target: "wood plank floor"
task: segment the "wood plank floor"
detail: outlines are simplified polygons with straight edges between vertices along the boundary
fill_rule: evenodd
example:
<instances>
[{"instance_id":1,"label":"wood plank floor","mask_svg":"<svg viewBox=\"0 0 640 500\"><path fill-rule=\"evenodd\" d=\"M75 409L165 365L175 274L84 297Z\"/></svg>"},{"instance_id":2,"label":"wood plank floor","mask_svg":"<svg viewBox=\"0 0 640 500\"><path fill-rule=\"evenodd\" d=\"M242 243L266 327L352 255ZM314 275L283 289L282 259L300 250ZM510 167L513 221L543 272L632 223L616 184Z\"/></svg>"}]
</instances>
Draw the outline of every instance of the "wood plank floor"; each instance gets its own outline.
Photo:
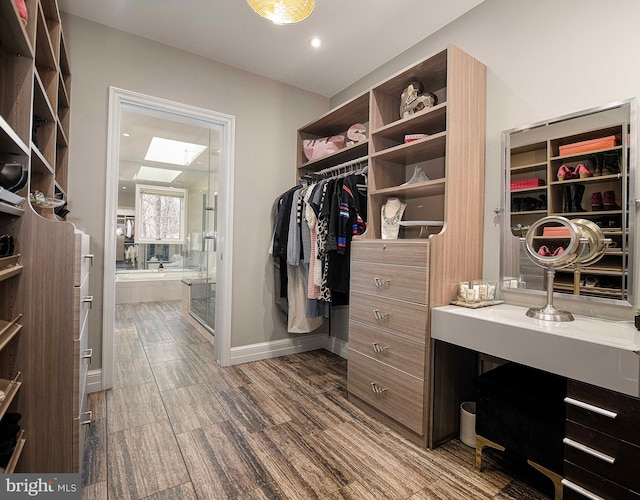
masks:
<instances>
[{"instance_id":1,"label":"wood plank floor","mask_svg":"<svg viewBox=\"0 0 640 500\"><path fill-rule=\"evenodd\" d=\"M505 474L492 452L484 453L482 473L474 470L474 451L456 439L435 450L422 450L350 404L346 396L346 361L324 350L222 368L213 363L213 347L180 316L180 303L160 302L117 306L114 389L89 395L89 404L95 418L87 437L83 477L83 498L92 500L109 499L314 499L542 499L550 497Z\"/></svg>"}]
</instances>

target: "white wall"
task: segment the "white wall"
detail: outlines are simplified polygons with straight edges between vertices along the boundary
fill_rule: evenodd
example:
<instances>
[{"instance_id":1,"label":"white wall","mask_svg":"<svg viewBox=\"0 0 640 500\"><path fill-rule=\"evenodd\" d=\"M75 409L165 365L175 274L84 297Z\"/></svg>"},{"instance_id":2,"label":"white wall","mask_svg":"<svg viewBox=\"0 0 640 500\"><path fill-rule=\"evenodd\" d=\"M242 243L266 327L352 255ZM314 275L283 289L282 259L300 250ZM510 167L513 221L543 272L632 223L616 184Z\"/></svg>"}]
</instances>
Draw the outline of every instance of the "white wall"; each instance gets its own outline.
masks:
<instances>
[{"instance_id":1,"label":"white wall","mask_svg":"<svg viewBox=\"0 0 640 500\"><path fill-rule=\"evenodd\" d=\"M91 293L95 298L90 327L90 345L94 350L92 369L100 367L102 335L102 300L108 107L108 88L112 86L236 116L234 236L233 311L231 321L233 347L288 337L275 312L273 304L273 273L267 252L271 236L269 216L274 198L295 183L295 165L296 129L328 110L328 100L323 97L160 44L69 15L62 16L72 75L71 104L69 207L71 211L69 220L92 235L92 250L96 257L91 275Z\"/></svg>"},{"instance_id":2,"label":"white wall","mask_svg":"<svg viewBox=\"0 0 640 500\"><path fill-rule=\"evenodd\" d=\"M485 207L484 277L494 279L499 277L500 228L493 210L500 206L501 166L501 133L505 130L640 95L640 67L638 63L640 4L637 0L619 0L612 2L592 0L486 0L466 14L352 85L332 98L330 105L334 107L419 60L431 55L452 43L469 53L487 66L487 117Z\"/></svg>"}]
</instances>

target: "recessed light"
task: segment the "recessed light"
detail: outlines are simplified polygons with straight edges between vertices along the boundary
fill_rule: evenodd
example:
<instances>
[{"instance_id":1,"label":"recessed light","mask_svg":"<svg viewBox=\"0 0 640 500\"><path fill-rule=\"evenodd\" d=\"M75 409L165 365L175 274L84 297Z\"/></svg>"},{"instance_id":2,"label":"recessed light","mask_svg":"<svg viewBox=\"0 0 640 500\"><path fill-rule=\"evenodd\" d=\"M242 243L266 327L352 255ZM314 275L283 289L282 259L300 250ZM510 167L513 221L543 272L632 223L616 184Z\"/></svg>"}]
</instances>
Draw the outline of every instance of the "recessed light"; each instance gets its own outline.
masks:
<instances>
[{"instance_id":1,"label":"recessed light","mask_svg":"<svg viewBox=\"0 0 640 500\"><path fill-rule=\"evenodd\" d=\"M122 189L125 190L128 188L126 186L122 186Z\"/></svg>"},{"instance_id":2,"label":"recessed light","mask_svg":"<svg viewBox=\"0 0 640 500\"><path fill-rule=\"evenodd\" d=\"M123 133L122 135L125 137L130 137L130 134L128 133Z\"/></svg>"},{"instance_id":3,"label":"recessed light","mask_svg":"<svg viewBox=\"0 0 640 500\"><path fill-rule=\"evenodd\" d=\"M309 40L309 43L312 47L317 48L321 47L323 43L323 41L318 37L314 37Z\"/></svg>"}]
</instances>

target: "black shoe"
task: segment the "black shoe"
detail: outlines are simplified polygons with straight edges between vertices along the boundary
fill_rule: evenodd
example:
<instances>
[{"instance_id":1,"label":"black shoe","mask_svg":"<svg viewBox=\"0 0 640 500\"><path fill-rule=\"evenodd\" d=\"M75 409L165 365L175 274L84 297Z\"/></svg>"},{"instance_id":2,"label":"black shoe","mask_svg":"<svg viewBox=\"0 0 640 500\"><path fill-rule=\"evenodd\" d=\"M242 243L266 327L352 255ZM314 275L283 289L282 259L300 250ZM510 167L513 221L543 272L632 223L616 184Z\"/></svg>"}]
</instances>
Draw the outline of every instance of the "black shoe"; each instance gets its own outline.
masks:
<instances>
[{"instance_id":1,"label":"black shoe","mask_svg":"<svg viewBox=\"0 0 640 500\"><path fill-rule=\"evenodd\" d=\"M513 198L512 202L511 211L513 212L517 212L521 211L522 203L522 198L516 197L517 198Z\"/></svg>"}]
</instances>

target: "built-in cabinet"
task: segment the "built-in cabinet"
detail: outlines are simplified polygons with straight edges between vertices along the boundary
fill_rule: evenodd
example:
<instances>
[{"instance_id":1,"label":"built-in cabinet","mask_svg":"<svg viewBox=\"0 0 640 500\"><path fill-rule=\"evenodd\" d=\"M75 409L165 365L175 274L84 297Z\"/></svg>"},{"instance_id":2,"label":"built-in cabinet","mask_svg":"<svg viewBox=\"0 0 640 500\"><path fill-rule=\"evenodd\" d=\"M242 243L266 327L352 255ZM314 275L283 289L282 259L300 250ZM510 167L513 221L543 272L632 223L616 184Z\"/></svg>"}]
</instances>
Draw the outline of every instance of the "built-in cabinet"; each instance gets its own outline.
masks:
<instances>
[{"instance_id":1,"label":"built-in cabinet","mask_svg":"<svg viewBox=\"0 0 640 500\"><path fill-rule=\"evenodd\" d=\"M454 347L434 344L430 337L430 309L455 299L458 281L481 278L483 238L486 67L454 45L415 64L298 130L298 170L303 174L364 157L368 164L368 216L366 233L352 242L349 311L349 348L348 387L350 399L404 433L408 437L424 446L432 446L457 434L462 384L460 351ZM306 161L302 141L343 133L356 123L366 124L367 139L347 146L313 161ZM418 81L438 99L436 103L401 118L401 96L411 81ZM382 239L382 207L390 197L399 198L406 206L397 239ZM417 167L421 168L427 178L412 179Z\"/></svg>"},{"instance_id":2,"label":"built-in cabinet","mask_svg":"<svg viewBox=\"0 0 640 500\"><path fill-rule=\"evenodd\" d=\"M89 237L54 212L56 200L67 200L70 93L70 70L57 0L26 0L27 18L24 23L13 0L0 1L0 163L20 163L28 169L28 184L17 193L24 201L17 203L0 202L0 233L13 235L15 243L14 255L0 260L0 385L8 396L0 405L0 414L8 411L20 413L21 435L10 465L23 472L80 472L85 414L86 405L86 376L90 352L87 348L87 317L90 304L88 270L92 260L89 247ZM30 201L30 193L42 193Z\"/></svg>"}]
</instances>

